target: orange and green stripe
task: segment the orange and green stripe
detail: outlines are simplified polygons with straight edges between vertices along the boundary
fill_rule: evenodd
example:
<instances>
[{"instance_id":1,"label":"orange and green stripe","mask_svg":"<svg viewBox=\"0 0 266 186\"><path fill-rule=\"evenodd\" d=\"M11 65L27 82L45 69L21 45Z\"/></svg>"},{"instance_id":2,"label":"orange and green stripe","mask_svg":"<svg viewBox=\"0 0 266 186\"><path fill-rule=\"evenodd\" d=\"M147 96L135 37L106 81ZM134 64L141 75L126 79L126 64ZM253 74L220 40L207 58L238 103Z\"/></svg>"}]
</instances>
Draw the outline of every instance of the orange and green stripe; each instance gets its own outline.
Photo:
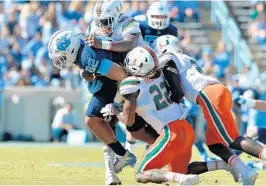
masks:
<instances>
[{"instance_id":1,"label":"orange and green stripe","mask_svg":"<svg viewBox=\"0 0 266 186\"><path fill-rule=\"evenodd\" d=\"M120 87L122 87L130 85L135 85L140 84L140 81L136 80L125 80L120 83Z\"/></svg>"},{"instance_id":2,"label":"orange and green stripe","mask_svg":"<svg viewBox=\"0 0 266 186\"><path fill-rule=\"evenodd\" d=\"M164 134L162 135L160 135L159 139L156 140L155 144L152 145L149 150L145 155L139 164L137 168L137 173L139 173L145 170L145 167L154 159L162 152L170 140L171 136L169 127L167 124L163 129L162 133Z\"/></svg>"},{"instance_id":3,"label":"orange and green stripe","mask_svg":"<svg viewBox=\"0 0 266 186\"><path fill-rule=\"evenodd\" d=\"M216 111L211 102L207 96L204 91L200 91L200 93L199 94L203 102L208 110L210 116L213 122L216 129L225 143L228 145L230 145L233 141L229 135L222 121L222 120L219 115Z\"/></svg>"}]
</instances>

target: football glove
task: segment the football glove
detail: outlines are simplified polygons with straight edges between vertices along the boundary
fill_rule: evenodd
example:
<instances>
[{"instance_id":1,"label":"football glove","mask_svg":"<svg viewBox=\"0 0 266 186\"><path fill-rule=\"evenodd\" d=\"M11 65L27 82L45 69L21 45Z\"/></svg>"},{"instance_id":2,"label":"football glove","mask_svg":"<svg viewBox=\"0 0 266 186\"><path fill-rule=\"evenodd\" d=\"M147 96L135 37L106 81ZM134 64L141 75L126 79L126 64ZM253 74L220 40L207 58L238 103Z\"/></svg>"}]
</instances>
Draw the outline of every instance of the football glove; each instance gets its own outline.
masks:
<instances>
[{"instance_id":1,"label":"football glove","mask_svg":"<svg viewBox=\"0 0 266 186\"><path fill-rule=\"evenodd\" d=\"M95 80L88 82L87 87L88 87L88 91L92 94L94 94L100 90L102 86L102 84L100 80L95 79Z\"/></svg>"}]
</instances>

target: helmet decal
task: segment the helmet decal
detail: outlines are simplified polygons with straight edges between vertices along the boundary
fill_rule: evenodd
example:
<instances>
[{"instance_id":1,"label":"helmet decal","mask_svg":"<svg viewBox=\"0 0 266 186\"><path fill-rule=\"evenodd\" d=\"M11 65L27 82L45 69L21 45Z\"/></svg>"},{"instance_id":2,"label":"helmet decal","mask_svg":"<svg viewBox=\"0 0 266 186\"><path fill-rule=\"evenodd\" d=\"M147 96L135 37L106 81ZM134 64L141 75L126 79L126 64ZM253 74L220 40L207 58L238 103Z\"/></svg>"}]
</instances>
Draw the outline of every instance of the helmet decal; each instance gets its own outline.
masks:
<instances>
[{"instance_id":1,"label":"helmet decal","mask_svg":"<svg viewBox=\"0 0 266 186\"><path fill-rule=\"evenodd\" d=\"M66 51L66 50L71 43L70 38L69 40L66 36L62 36L56 44L57 49L62 52Z\"/></svg>"},{"instance_id":2,"label":"helmet decal","mask_svg":"<svg viewBox=\"0 0 266 186\"><path fill-rule=\"evenodd\" d=\"M156 55L152 49L146 46L141 46L148 51L151 55L155 63L155 68L159 67L158 66L158 59Z\"/></svg>"}]
</instances>

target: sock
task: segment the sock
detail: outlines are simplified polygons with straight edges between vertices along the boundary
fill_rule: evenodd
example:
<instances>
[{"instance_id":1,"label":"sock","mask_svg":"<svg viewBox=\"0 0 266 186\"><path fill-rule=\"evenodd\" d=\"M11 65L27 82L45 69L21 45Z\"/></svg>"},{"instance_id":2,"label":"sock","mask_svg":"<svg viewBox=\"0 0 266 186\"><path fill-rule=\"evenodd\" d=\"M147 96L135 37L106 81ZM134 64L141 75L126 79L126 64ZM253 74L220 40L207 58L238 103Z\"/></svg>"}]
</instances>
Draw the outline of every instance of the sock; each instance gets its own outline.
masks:
<instances>
[{"instance_id":1,"label":"sock","mask_svg":"<svg viewBox=\"0 0 266 186\"><path fill-rule=\"evenodd\" d=\"M206 153L207 154L206 150L204 149L203 144L201 141L196 142L198 143L194 143L194 144L197 148L200 153Z\"/></svg>"},{"instance_id":2,"label":"sock","mask_svg":"<svg viewBox=\"0 0 266 186\"><path fill-rule=\"evenodd\" d=\"M106 145L104 145L103 148L104 154L104 158L106 173L106 175L110 174L110 173L114 172L113 162L114 160L115 155L111 148Z\"/></svg>"},{"instance_id":3,"label":"sock","mask_svg":"<svg viewBox=\"0 0 266 186\"><path fill-rule=\"evenodd\" d=\"M133 154L134 152L135 142L136 144L135 140L134 142L127 140L126 139L125 148L126 149L131 153Z\"/></svg>"},{"instance_id":4,"label":"sock","mask_svg":"<svg viewBox=\"0 0 266 186\"><path fill-rule=\"evenodd\" d=\"M206 164L207 162L208 171L213 171L217 170L226 169L228 168L228 164L221 160L217 160L215 161L207 161Z\"/></svg>"},{"instance_id":5,"label":"sock","mask_svg":"<svg viewBox=\"0 0 266 186\"><path fill-rule=\"evenodd\" d=\"M115 142L108 144L108 145L115 153L116 154L120 156L124 156L126 154L126 150L125 149L121 144L121 143L116 140Z\"/></svg>"},{"instance_id":6,"label":"sock","mask_svg":"<svg viewBox=\"0 0 266 186\"><path fill-rule=\"evenodd\" d=\"M266 148L264 147L261 151L259 157L261 159L264 161L266 161Z\"/></svg>"},{"instance_id":7,"label":"sock","mask_svg":"<svg viewBox=\"0 0 266 186\"><path fill-rule=\"evenodd\" d=\"M237 155L233 155L233 156L229 158L228 164L239 173L242 175L243 175L247 172L248 168L247 167Z\"/></svg>"},{"instance_id":8,"label":"sock","mask_svg":"<svg viewBox=\"0 0 266 186\"><path fill-rule=\"evenodd\" d=\"M242 136L238 136L229 146L229 147L238 150L240 150L250 155L258 158L262 158L263 146L251 139Z\"/></svg>"}]
</instances>

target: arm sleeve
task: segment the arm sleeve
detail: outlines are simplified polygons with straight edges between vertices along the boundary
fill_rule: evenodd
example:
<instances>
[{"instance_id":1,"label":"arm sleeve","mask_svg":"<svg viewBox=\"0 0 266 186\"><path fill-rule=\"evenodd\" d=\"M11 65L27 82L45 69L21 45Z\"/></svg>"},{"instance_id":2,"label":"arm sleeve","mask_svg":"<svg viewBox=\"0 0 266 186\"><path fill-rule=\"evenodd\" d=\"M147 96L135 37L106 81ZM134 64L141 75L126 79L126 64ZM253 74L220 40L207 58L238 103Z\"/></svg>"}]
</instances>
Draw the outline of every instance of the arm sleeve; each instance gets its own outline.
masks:
<instances>
[{"instance_id":1,"label":"arm sleeve","mask_svg":"<svg viewBox=\"0 0 266 186\"><path fill-rule=\"evenodd\" d=\"M173 61L170 61L163 69L163 73L165 77L167 86L167 90L171 93L171 98L174 102L179 103L183 97L184 95L184 93L181 86L181 82L180 78L179 73Z\"/></svg>"},{"instance_id":2,"label":"arm sleeve","mask_svg":"<svg viewBox=\"0 0 266 186\"><path fill-rule=\"evenodd\" d=\"M97 72L98 73L102 75L107 76L111 69L114 62L113 62L110 60L106 59L102 59L100 62Z\"/></svg>"}]
</instances>

